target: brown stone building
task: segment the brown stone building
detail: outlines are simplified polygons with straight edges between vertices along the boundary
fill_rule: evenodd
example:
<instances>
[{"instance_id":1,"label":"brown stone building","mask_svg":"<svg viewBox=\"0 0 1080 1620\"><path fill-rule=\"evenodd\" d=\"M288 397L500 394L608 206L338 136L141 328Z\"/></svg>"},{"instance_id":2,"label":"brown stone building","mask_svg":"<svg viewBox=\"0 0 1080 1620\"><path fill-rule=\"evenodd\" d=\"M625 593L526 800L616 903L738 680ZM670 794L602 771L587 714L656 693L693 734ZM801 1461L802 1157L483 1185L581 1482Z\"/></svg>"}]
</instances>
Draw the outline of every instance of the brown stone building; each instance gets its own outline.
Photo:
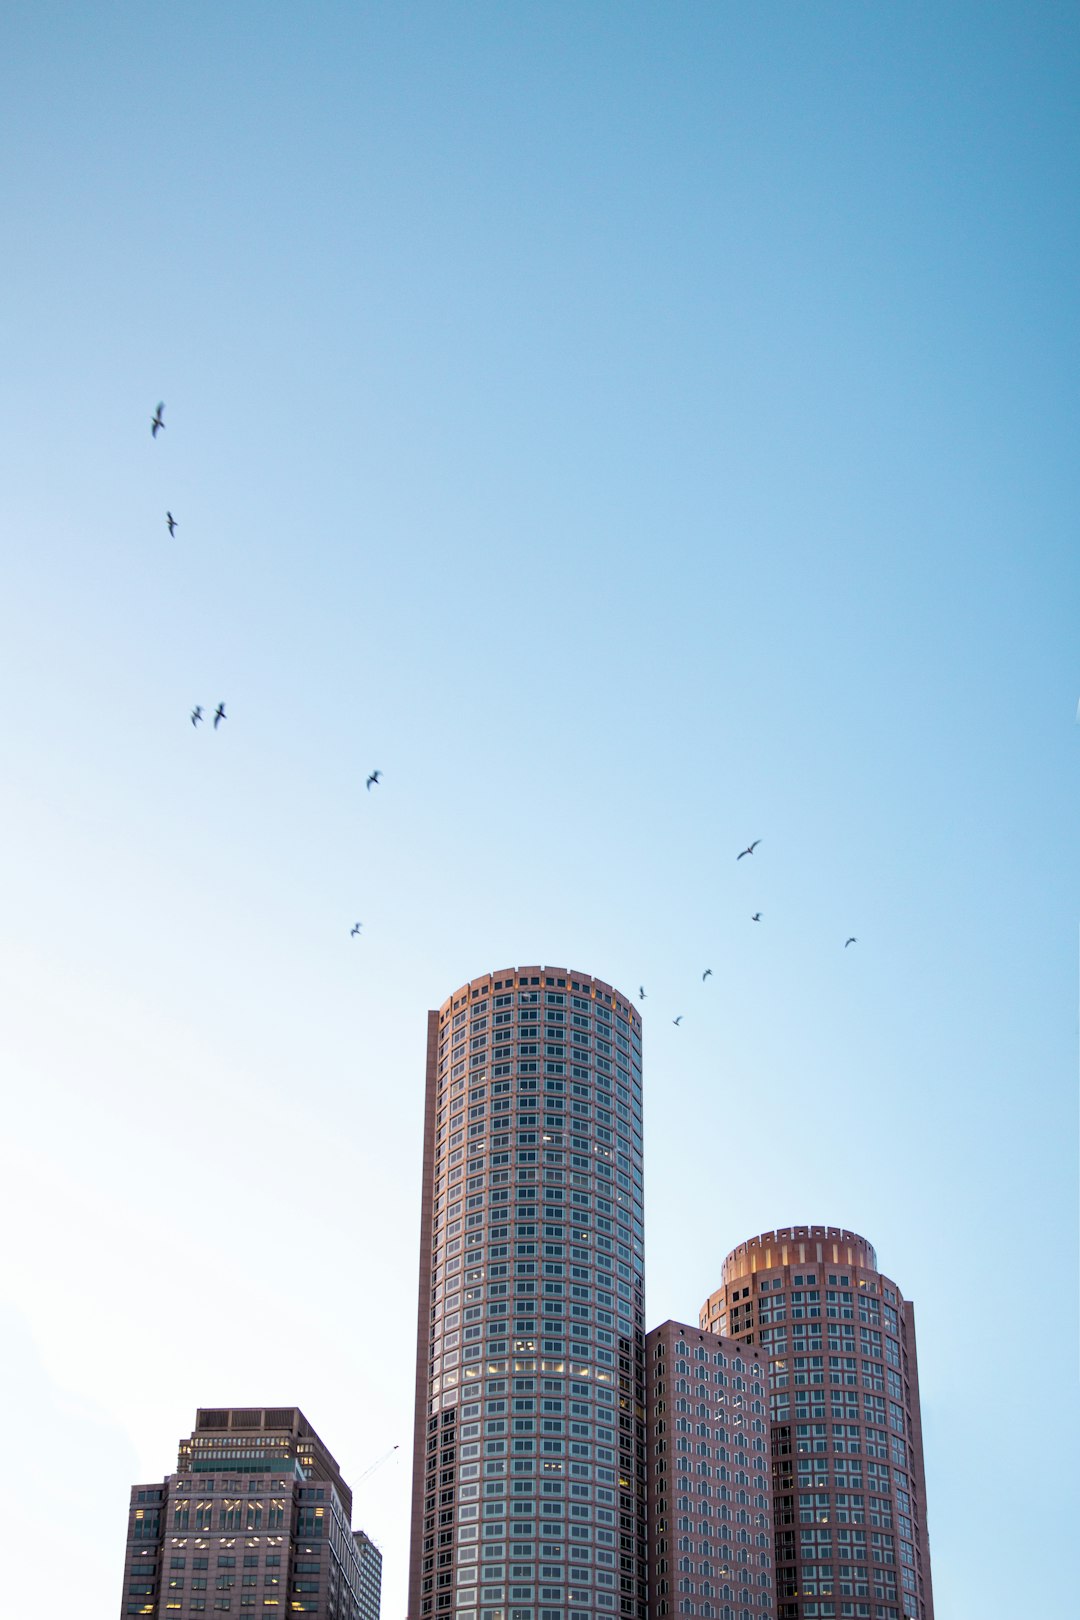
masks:
<instances>
[{"instance_id":1,"label":"brown stone building","mask_svg":"<svg viewBox=\"0 0 1080 1620\"><path fill-rule=\"evenodd\" d=\"M135 1485L131 1491L121 1616L150 1615L156 1620L185 1620L262 1615L266 1620L302 1613L318 1620L378 1620L382 1555L363 1533L351 1530L352 1492L342 1479L335 1460L298 1408L199 1409L193 1434L180 1442L177 1471L158 1484Z\"/></svg>"},{"instance_id":2,"label":"brown stone building","mask_svg":"<svg viewBox=\"0 0 1080 1620\"><path fill-rule=\"evenodd\" d=\"M410 1620L646 1620L643 1199L640 1018L627 996L588 974L536 965L489 972L453 991L428 1021L409 1605Z\"/></svg>"},{"instance_id":3,"label":"brown stone building","mask_svg":"<svg viewBox=\"0 0 1080 1620\"><path fill-rule=\"evenodd\" d=\"M646 1390L648 1425L650 1620L693 1614L707 1620L772 1620L774 1614L772 1497L765 1355L760 1349L670 1320L648 1333L646 1340Z\"/></svg>"},{"instance_id":4,"label":"brown stone building","mask_svg":"<svg viewBox=\"0 0 1080 1620\"><path fill-rule=\"evenodd\" d=\"M777 1620L933 1620L914 1312L896 1283L879 1273L873 1246L852 1231L824 1226L796 1226L765 1233L741 1244L723 1261L721 1286L702 1307L699 1326L752 1347L767 1361L771 1431Z\"/></svg>"}]
</instances>

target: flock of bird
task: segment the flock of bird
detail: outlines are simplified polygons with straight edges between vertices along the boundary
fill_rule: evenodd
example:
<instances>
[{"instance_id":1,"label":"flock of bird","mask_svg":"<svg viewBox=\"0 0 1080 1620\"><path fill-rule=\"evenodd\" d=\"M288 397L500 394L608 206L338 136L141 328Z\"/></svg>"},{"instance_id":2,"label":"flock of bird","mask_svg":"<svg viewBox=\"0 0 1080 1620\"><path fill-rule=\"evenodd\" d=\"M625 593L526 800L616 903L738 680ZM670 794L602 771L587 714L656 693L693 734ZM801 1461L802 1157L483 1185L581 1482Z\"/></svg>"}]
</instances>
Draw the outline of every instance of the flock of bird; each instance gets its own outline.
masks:
<instances>
[{"instance_id":1,"label":"flock of bird","mask_svg":"<svg viewBox=\"0 0 1080 1620\"><path fill-rule=\"evenodd\" d=\"M222 719L226 719L224 700L218 705L213 718L213 726L216 731ZM191 724L196 727L204 718L202 706L198 705L191 711Z\"/></svg>"},{"instance_id":2,"label":"flock of bird","mask_svg":"<svg viewBox=\"0 0 1080 1620\"><path fill-rule=\"evenodd\" d=\"M165 407L164 402L159 402L151 421L151 436L156 440L158 433L165 429L163 414ZM216 731L222 720L227 718L224 701L220 701L213 717L213 726ZM196 728L204 720L203 706L195 705L190 716L192 726ZM171 538L175 537L175 532L179 525L171 510L166 510L166 524Z\"/></svg>"},{"instance_id":3,"label":"flock of bird","mask_svg":"<svg viewBox=\"0 0 1080 1620\"><path fill-rule=\"evenodd\" d=\"M752 855L761 842L760 838L756 839L736 856L737 861L748 855ZM703 983L714 974L712 968L706 968L701 975L701 982ZM858 942L856 936L849 936L844 943L844 949ZM750 920L754 922L761 922L763 914L759 911L751 914ZM680 1027L683 1021L684 1013L673 1018L672 1022L675 1027ZM639 988L639 1000L647 999L647 992L642 984Z\"/></svg>"},{"instance_id":4,"label":"flock of bird","mask_svg":"<svg viewBox=\"0 0 1080 1620\"><path fill-rule=\"evenodd\" d=\"M165 406L163 401L159 402L151 419L151 437L156 440L159 432L164 430L166 426L163 417ZM227 719L224 699L218 705L213 716L213 727L216 731L223 720ZM197 705L191 710L190 719L193 727L197 728L205 717L202 705ZM166 510L166 524L171 538L175 536L175 532L179 525L171 510ZM376 768L366 778L366 788L370 791L371 787L379 785L382 772ZM351 930L351 937L359 937L363 925L358 921Z\"/></svg>"},{"instance_id":5,"label":"flock of bird","mask_svg":"<svg viewBox=\"0 0 1080 1620\"><path fill-rule=\"evenodd\" d=\"M159 402L151 421L152 437L156 440L158 433L165 429L163 414L165 407L164 402ZM225 704L223 699L213 714L213 728L217 730L222 720L226 720ZM755 839L735 857L737 861L752 855L761 843L761 839ZM191 725L196 728L204 718L203 707L197 704L190 713ZM367 790L380 784L381 770L375 769L367 776L365 785ZM170 537L174 537L178 524L171 511L166 510L166 522ZM350 937L359 937L363 926L358 920L350 931ZM702 984L714 974L712 968L706 968L702 974ZM756 923L761 922L763 914L759 911L752 914L750 920ZM850 936L844 942L845 949L858 942L855 936ZM684 1015L680 1014L671 1021L677 1027L681 1026ZM644 986L639 986L639 1000L647 999Z\"/></svg>"}]
</instances>

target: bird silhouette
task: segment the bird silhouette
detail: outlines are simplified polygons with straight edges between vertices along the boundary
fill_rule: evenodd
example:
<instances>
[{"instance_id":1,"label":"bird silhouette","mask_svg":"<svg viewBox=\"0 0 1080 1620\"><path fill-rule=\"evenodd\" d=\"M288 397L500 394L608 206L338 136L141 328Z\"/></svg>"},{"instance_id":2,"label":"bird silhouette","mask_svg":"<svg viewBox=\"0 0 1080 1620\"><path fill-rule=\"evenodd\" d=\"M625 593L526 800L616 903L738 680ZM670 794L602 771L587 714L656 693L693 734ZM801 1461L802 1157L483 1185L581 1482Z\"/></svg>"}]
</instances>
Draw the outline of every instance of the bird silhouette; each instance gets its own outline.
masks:
<instances>
[{"instance_id":1,"label":"bird silhouette","mask_svg":"<svg viewBox=\"0 0 1080 1620\"><path fill-rule=\"evenodd\" d=\"M679 1015L673 1019L673 1024L677 1027L681 1025L682 1019L684 1015Z\"/></svg>"},{"instance_id":2,"label":"bird silhouette","mask_svg":"<svg viewBox=\"0 0 1080 1620\"><path fill-rule=\"evenodd\" d=\"M178 526L176 521L170 511L166 515L167 526L170 533L170 537L174 537L176 527Z\"/></svg>"},{"instance_id":3,"label":"bird silhouette","mask_svg":"<svg viewBox=\"0 0 1080 1620\"><path fill-rule=\"evenodd\" d=\"M217 729L221 720L227 718L225 711L225 704L223 699L219 704L215 713L213 721L214 729Z\"/></svg>"},{"instance_id":4,"label":"bird silhouette","mask_svg":"<svg viewBox=\"0 0 1080 1620\"><path fill-rule=\"evenodd\" d=\"M359 921L354 924L349 937L357 936L361 933L362 925Z\"/></svg>"},{"instance_id":5,"label":"bird silhouette","mask_svg":"<svg viewBox=\"0 0 1080 1620\"><path fill-rule=\"evenodd\" d=\"M642 1000L646 999L646 993L643 986L639 986L639 999Z\"/></svg>"},{"instance_id":6,"label":"bird silhouette","mask_svg":"<svg viewBox=\"0 0 1080 1620\"><path fill-rule=\"evenodd\" d=\"M703 984L708 977L712 976L713 970L710 968L704 971L702 975Z\"/></svg>"},{"instance_id":7,"label":"bird silhouette","mask_svg":"<svg viewBox=\"0 0 1080 1620\"><path fill-rule=\"evenodd\" d=\"M752 915L751 920L758 922L761 920L762 916L761 912L758 912Z\"/></svg>"},{"instance_id":8,"label":"bird silhouette","mask_svg":"<svg viewBox=\"0 0 1080 1620\"><path fill-rule=\"evenodd\" d=\"M857 942L856 936L850 936L845 942L845 949L852 944Z\"/></svg>"},{"instance_id":9,"label":"bird silhouette","mask_svg":"<svg viewBox=\"0 0 1080 1620\"><path fill-rule=\"evenodd\" d=\"M366 787L368 791L373 784L378 785L380 780L381 770L373 770L369 775L366 781Z\"/></svg>"},{"instance_id":10,"label":"bird silhouette","mask_svg":"<svg viewBox=\"0 0 1080 1620\"><path fill-rule=\"evenodd\" d=\"M152 419L152 437L156 438L159 429L164 429L165 425L162 418L162 414L164 409L164 402L159 402L154 416Z\"/></svg>"},{"instance_id":11,"label":"bird silhouette","mask_svg":"<svg viewBox=\"0 0 1080 1620\"><path fill-rule=\"evenodd\" d=\"M752 842L748 847L737 855L737 860L741 859L746 855L752 855L755 849L762 840L758 839Z\"/></svg>"},{"instance_id":12,"label":"bird silhouette","mask_svg":"<svg viewBox=\"0 0 1080 1620\"><path fill-rule=\"evenodd\" d=\"M201 706L196 706L191 713L191 724L196 727L198 723L202 721L203 717L203 711Z\"/></svg>"}]
</instances>

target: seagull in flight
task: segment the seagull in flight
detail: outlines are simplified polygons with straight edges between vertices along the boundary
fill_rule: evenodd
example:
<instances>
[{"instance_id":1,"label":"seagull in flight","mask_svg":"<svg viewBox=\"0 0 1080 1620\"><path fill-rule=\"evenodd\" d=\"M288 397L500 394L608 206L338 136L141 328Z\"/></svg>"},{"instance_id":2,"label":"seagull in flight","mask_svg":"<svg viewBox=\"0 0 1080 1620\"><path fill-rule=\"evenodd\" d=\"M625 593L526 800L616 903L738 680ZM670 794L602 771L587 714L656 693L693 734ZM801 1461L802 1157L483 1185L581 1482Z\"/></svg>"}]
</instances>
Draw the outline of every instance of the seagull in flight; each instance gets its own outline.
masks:
<instances>
[{"instance_id":1,"label":"seagull in flight","mask_svg":"<svg viewBox=\"0 0 1080 1620\"><path fill-rule=\"evenodd\" d=\"M373 784L378 785L380 780L381 770L373 770L369 775L366 781L366 787L368 791Z\"/></svg>"},{"instance_id":2,"label":"seagull in flight","mask_svg":"<svg viewBox=\"0 0 1080 1620\"><path fill-rule=\"evenodd\" d=\"M202 705L195 707L191 714L191 722L194 728L203 718L203 714Z\"/></svg>"},{"instance_id":3,"label":"seagull in flight","mask_svg":"<svg viewBox=\"0 0 1080 1620\"><path fill-rule=\"evenodd\" d=\"M703 984L708 977L712 976L713 971L710 967L703 972L702 977Z\"/></svg>"},{"instance_id":4,"label":"seagull in flight","mask_svg":"<svg viewBox=\"0 0 1080 1620\"><path fill-rule=\"evenodd\" d=\"M164 429L165 425L163 421L162 415L164 408L164 402L160 402L157 406L155 414L152 420L152 437L156 438L159 429Z\"/></svg>"},{"instance_id":5,"label":"seagull in flight","mask_svg":"<svg viewBox=\"0 0 1080 1620\"><path fill-rule=\"evenodd\" d=\"M643 986L639 986L639 999L642 1000L646 999L646 993Z\"/></svg>"},{"instance_id":6,"label":"seagull in flight","mask_svg":"<svg viewBox=\"0 0 1080 1620\"><path fill-rule=\"evenodd\" d=\"M856 936L850 936L845 942L845 949L852 944L857 942Z\"/></svg>"},{"instance_id":7,"label":"seagull in flight","mask_svg":"<svg viewBox=\"0 0 1080 1620\"><path fill-rule=\"evenodd\" d=\"M737 860L741 859L746 855L752 855L761 840L757 839L750 843L749 846L737 855Z\"/></svg>"},{"instance_id":8,"label":"seagull in flight","mask_svg":"<svg viewBox=\"0 0 1080 1620\"><path fill-rule=\"evenodd\" d=\"M170 510L166 515L167 526L170 533L170 537L174 537L177 524Z\"/></svg>"},{"instance_id":9,"label":"seagull in flight","mask_svg":"<svg viewBox=\"0 0 1080 1620\"><path fill-rule=\"evenodd\" d=\"M221 720L227 718L225 711L225 704L223 699L219 704L215 712L213 721L214 729L217 729Z\"/></svg>"},{"instance_id":10,"label":"seagull in flight","mask_svg":"<svg viewBox=\"0 0 1080 1620\"><path fill-rule=\"evenodd\" d=\"M363 925L359 922L356 922L351 930L350 937L354 937L359 935Z\"/></svg>"},{"instance_id":11,"label":"seagull in flight","mask_svg":"<svg viewBox=\"0 0 1080 1620\"><path fill-rule=\"evenodd\" d=\"M680 1015L673 1019L673 1024L677 1027L681 1025L682 1019L684 1015Z\"/></svg>"},{"instance_id":12,"label":"seagull in flight","mask_svg":"<svg viewBox=\"0 0 1080 1620\"><path fill-rule=\"evenodd\" d=\"M762 916L761 912L758 912L752 915L751 920L758 922L761 920Z\"/></svg>"}]
</instances>

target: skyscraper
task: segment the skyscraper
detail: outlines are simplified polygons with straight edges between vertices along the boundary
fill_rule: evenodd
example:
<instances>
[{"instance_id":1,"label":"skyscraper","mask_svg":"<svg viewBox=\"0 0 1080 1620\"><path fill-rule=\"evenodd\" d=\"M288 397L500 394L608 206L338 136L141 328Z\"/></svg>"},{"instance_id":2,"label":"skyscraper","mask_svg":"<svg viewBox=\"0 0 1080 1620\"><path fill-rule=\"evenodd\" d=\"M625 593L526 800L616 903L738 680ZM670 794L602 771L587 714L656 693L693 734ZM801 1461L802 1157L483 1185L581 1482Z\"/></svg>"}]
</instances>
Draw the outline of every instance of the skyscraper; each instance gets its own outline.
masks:
<instances>
[{"instance_id":1,"label":"skyscraper","mask_svg":"<svg viewBox=\"0 0 1080 1620\"><path fill-rule=\"evenodd\" d=\"M878 1272L874 1247L852 1231L824 1226L797 1226L764 1233L737 1246L722 1263L721 1285L700 1310L700 1326L760 1348L768 1362L778 1620L817 1620L850 1615L856 1620L933 1620L914 1312L896 1283Z\"/></svg>"},{"instance_id":2,"label":"skyscraper","mask_svg":"<svg viewBox=\"0 0 1080 1620\"><path fill-rule=\"evenodd\" d=\"M132 1487L121 1616L153 1616L157 1620L184 1620L207 1613L271 1617L304 1614L319 1620L378 1620L382 1555L364 1534L351 1531L352 1494L331 1454L298 1408L199 1409L193 1435L180 1441L177 1471L159 1483Z\"/></svg>"},{"instance_id":3,"label":"skyscraper","mask_svg":"<svg viewBox=\"0 0 1080 1620\"><path fill-rule=\"evenodd\" d=\"M646 1616L644 1338L640 1018L628 998L592 976L562 969L523 966L486 974L455 990L428 1020L409 1610L410 1620L589 1620L599 1615Z\"/></svg>"},{"instance_id":4,"label":"skyscraper","mask_svg":"<svg viewBox=\"0 0 1080 1620\"><path fill-rule=\"evenodd\" d=\"M689 1614L711 1620L738 1615L741 1620L775 1620L772 1568L773 1527L765 1354L759 1349L670 1320L649 1332L646 1341L649 1430L649 1568L650 1620Z\"/></svg>"}]
</instances>

